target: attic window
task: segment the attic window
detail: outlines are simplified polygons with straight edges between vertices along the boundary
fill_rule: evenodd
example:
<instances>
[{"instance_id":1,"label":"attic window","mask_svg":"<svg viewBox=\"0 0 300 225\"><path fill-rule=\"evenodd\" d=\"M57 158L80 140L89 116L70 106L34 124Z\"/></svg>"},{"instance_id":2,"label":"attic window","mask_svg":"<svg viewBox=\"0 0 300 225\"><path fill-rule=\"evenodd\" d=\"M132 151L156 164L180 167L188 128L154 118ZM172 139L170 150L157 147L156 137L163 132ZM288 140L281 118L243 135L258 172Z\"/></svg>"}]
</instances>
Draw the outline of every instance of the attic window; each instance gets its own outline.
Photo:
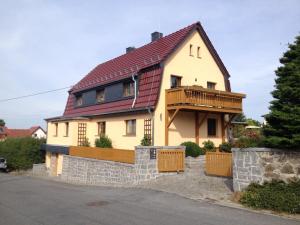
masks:
<instances>
[{"instance_id":1,"label":"attic window","mask_svg":"<svg viewBox=\"0 0 300 225\"><path fill-rule=\"evenodd\" d=\"M104 102L105 98L105 96L104 89L100 90L99 89L96 93L96 97L97 103L101 103Z\"/></svg>"},{"instance_id":2,"label":"attic window","mask_svg":"<svg viewBox=\"0 0 300 225\"><path fill-rule=\"evenodd\" d=\"M189 55L192 56L193 56L193 46L194 45L190 44L189 51Z\"/></svg>"},{"instance_id":3,"label":"attic window","mask_svg":"<svg viewBox=\"0 0 300 225\"><path fill-rule=\"evenodd\" d=\"M78 95L77 97L76 95L76 106L82 106L83 102L82 95Z\"/></svg>"},{"instance_id":4,"label":"attic window","mask_svg":"<svg viewBox=\"0 0 300 225\"><path fill-rule=\"evenodd\" d=\"M207 82L207 87L208 89L212 89L215 90L216 84L217 83L211 82Z\"/></svg>"},{"instance_id":5,"label":"attic window","mask_svg":"<svg viewBox=\"0 0 300 225\"><path fill-rule=\"evenodd\" d=\"M201 49L198 45L197 50L197 57L200 58L201 58Z\"/></svg>"}]
</instances>

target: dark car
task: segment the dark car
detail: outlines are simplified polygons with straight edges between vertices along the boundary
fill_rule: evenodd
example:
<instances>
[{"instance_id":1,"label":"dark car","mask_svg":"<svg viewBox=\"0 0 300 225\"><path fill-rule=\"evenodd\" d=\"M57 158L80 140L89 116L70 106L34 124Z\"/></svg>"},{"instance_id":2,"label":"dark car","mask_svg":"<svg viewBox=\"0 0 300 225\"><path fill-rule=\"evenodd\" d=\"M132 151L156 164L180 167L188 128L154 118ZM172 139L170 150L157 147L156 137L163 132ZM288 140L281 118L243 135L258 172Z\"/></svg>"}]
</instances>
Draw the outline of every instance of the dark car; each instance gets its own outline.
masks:
<instances>
[{"instance_id":1,"label":"dark car","mask_svg":"<svg viewBox=\"0 0 300 225\"><path fill-rule=\"evenodd\" d=\"M0 158L0 171L8 172L7 171L7 163L5 158Z\"/></svg>"}]
</instances>

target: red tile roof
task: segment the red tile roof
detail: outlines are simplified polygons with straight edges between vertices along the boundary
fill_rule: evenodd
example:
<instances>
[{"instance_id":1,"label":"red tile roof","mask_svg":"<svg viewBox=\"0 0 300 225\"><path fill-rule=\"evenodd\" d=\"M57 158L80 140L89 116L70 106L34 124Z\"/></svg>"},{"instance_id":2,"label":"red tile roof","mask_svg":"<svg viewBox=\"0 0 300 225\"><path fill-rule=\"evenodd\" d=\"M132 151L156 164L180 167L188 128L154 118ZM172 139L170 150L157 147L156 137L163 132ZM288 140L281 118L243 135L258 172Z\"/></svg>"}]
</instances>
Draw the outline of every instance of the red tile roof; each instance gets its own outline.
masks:
<instances>
[{"instance_id":1,"label":"red tile roof","mask_svg":"<svg viewBox=\"0 0 300 225\"><path fill-rule=\"evenodd\" d=\"M34 126L28 129L12 129L5 127L4 128L4 132L6 137L16 138L19 137L27 137L32 136L32 135L36 130L40 128L43 129L39 126Z\"/></svg>"},{"instance_id":2,"label":"red tile roof","mask_svg":"<svg viewBox=\"0 0 300 225\"><path fill-rule=\"evenodd\" d=\"M220 59L199 22L197 22L173 33L159 39L118 57L98 65L72 88L69 92L69 95L63 117L87 116L94 115L106 114L114 112L127 111L142 109L149 107L153 108L158 100L162 71L159 65L164 60L174 51L175 51L177 46L184 41L187 36L193 31L197 29L208 47L224 75L228 90L230 90L229 82L228 80L229 74ZM133 73L138 73L140 77L139 84L139 91L134 109L131 108L133 99L128 99L96 105L78 108L74 108L73 104L75 99L74 93L106 84L131 77ZM143 72L147 68L147 72ZM153 68L152 70L148 68Z\"/></svg>"}]
</instances>

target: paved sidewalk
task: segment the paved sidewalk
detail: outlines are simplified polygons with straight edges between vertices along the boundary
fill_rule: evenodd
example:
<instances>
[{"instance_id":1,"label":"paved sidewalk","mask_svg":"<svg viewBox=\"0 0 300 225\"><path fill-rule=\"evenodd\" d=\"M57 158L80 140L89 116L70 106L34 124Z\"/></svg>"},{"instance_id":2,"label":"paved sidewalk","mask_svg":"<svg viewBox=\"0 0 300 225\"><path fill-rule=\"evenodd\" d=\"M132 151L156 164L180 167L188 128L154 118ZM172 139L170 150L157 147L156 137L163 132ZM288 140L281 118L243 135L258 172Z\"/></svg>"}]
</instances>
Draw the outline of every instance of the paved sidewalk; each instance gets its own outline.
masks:
<instances>
[{"instance_id":1,"label":"paved sidewalk","mask_svg":"<svg viewBox=\"0 0 300 225\"><path fill-rule=\"evenodd\" d=\"M228 178L209 176L205 175L204 170L204 165L205 161L202 155L199 159L187 159L186 167L184 173L162 176L153 181L145 182L138 187L147 188L169 192L178 194L185 197L193 199L206 199L214 201L224 201L229 202L233 192L232 187L232 179Z\"/></svg>"}]
</instances>

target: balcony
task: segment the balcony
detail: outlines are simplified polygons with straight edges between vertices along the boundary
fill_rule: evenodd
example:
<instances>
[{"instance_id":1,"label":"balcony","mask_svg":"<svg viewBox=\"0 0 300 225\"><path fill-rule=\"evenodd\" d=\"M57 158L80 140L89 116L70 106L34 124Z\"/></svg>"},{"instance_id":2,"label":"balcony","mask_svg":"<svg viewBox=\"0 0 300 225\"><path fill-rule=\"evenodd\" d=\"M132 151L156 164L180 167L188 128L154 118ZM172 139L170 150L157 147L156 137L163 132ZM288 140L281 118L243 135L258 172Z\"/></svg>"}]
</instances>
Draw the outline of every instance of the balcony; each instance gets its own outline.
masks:
<instances>
[{"instance_id":1,"label":"balcony","mask_svg":"<svg viewBox=\"0 0 300 225\"><path fill-rule=\"evenodd\" d=\"M235 114L242 113L242 100L246 95L240 93L236 93L216 90L207 89L199 86L185 86L166 90L166 110L171 110L182 109L191 110L208 111L228 113L233 113Z\"/></svg>"}]
</instances>

